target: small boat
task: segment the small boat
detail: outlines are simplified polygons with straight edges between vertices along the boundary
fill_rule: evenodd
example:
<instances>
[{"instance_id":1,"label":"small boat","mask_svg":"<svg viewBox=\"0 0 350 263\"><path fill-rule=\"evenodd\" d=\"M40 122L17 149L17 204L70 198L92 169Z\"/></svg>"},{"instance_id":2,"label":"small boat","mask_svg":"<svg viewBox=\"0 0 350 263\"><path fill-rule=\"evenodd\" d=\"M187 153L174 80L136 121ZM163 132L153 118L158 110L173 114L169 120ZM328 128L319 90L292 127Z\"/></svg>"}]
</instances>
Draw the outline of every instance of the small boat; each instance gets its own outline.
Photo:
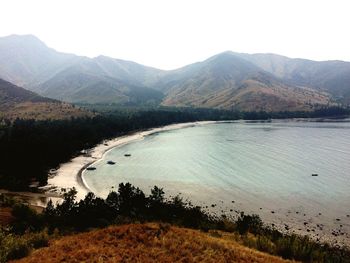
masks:
<instances>
[{"instance_id":1,"label":"small boat","mask_svg":"<svg viewBox=\"0 0 350 263\"><path fill-rule=\"evenodd\" d=\"M130 154L124 154L125 157L130 157L132 155Z\"/></svg>"},{"instance_id":2,"label":"small boat","mask_svg":"<svg viewBox=\"0 0 350 263\"><path fill-rule=\"evenodd\" d=\"M116 164L115 163L114 161L108 161L107 164L112 165Z\"/></svg>"},{"instance_id":3,"label":"small boat","mask_svg":"<svg viewBox=\"0 0 350 263\"><path fill-rule=\"evenodd\" d=\"M95 170L97 169L94 167L87 167L86 170L90 171Z\"/></svg>"},{"instance_id":4,"label":"small boat","mask_svg":"<svg viewBox=\"0 0 350 263\"><path fill-rule=\"evenodd\" d=\"M319 174L316 173L312 174L312 176L319 176L317 175Z\"/></svg>"}]
</instances>

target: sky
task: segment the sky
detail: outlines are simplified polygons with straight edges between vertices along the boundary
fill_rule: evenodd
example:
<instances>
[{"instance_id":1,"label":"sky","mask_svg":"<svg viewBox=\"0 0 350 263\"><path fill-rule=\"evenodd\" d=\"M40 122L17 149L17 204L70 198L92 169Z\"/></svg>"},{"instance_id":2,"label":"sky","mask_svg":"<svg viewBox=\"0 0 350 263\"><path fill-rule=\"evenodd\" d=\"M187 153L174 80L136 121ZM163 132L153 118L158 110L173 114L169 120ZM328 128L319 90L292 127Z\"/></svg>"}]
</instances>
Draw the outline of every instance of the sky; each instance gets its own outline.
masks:
<instances>
[{"instance_id":1,"label":"sky","mask_svg":"<svg viewBox=\"0 0 350 263\"><path fill-rule=\"evenodd\" d=\"M92 57L103 55L128 60L163 69L174 69L197 61L201 61L217 53L229 50L247 53L275 53L292 57L306 58L316 60L329 60L333 59L350 61L350 1L346 0L218 0L207 1L203 0L37 0L0 0L0 36L15 34L32 34L38 37L49 46L59 51Z\"/></svg>"}]
</instances>

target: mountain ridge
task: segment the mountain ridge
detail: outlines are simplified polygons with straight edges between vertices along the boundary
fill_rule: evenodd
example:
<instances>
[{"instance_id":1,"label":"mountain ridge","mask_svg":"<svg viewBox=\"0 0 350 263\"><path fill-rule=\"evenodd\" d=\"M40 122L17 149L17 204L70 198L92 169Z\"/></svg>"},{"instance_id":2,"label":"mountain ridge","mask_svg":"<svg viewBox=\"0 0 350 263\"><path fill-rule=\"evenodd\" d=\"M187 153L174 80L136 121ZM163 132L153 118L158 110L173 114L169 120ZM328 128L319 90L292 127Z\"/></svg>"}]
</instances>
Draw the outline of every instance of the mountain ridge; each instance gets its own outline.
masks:
<instances>
[{"instance_id":1,"label":"mountain ridge","mask_svg":"<svg viewBox=\"0 0 350 263\"><path fill-rule=\"evenodd\" d=\"M267 53L251 54L226 51L215 55L203 61L198 62L173 70L163 70L142 65L132 61L112 58L103 55L91 58L58 52L46 46L43 42L34 36L17 36L0 37L0 77L50 98L76 103L114 103L122 105L157 105L220 108L252 111L257 110L275 111L280 110L309 110L339 103L350 105L350 63L342 61L327 61L319 62L302 59L294 59L279 55Z\"/></svg>"}]
</instances>

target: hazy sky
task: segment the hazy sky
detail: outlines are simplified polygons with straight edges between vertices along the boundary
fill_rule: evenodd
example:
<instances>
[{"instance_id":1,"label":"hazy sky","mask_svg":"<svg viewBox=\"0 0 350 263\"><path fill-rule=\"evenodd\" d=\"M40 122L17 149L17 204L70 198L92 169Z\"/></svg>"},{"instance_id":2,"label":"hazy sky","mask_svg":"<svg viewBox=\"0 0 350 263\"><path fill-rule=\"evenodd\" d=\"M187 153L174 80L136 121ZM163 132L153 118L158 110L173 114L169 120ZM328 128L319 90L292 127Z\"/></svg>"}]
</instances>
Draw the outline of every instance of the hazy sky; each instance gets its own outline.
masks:
<instances>
[{"instance_id":1,"label":"hazy sky","mask_svg":"<svg viewBox=\"0 0 350 263\"><path fill-rule=\"evenodd\" d=\"M93 57L101 54L118 58L131 60L144 64L164 69L170 69L201 60L220 52L227 50L250 53L265 52L276 53L294 57L300 57L318 60L337 59L350 61L350 1L346 0L237 0L226 1L220 0L207 1L201 0L126 0L122 1L112 0L0 0L0 36L12 34L34 34L44 41L47 45L58 50Z\"/></svg>"}]
</instances>

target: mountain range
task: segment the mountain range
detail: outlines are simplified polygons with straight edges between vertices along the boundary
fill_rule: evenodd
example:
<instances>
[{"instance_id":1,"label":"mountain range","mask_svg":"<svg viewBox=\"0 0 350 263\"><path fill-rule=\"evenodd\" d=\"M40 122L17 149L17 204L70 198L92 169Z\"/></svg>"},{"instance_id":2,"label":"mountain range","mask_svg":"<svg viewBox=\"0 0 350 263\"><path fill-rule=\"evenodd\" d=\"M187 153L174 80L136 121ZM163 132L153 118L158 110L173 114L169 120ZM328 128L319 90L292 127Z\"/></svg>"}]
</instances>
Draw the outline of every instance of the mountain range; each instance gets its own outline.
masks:
<instances>
[{"instance_id":1,"label":"mountain range","mask_svg":"<svg viewBox=\"0 0 350 263\"><path fill-rule=\"evenodd\" d=\"M269 111L288 111L310 110L324 106L337 104L350 105L350 63L342 61L324 61L320 62L303 59L295 59L273 54L247 54L228 51L213 56L205 60L174 70L162 70L146 66L133 62L102 56L91 58L58 52L46 46L43 42L33 35L13 35L0 38L0 78L47 97L73 103L113 103L121 105L155 105L233 109L252 111L262 110Z\"/></svg>"}]
</instances>

